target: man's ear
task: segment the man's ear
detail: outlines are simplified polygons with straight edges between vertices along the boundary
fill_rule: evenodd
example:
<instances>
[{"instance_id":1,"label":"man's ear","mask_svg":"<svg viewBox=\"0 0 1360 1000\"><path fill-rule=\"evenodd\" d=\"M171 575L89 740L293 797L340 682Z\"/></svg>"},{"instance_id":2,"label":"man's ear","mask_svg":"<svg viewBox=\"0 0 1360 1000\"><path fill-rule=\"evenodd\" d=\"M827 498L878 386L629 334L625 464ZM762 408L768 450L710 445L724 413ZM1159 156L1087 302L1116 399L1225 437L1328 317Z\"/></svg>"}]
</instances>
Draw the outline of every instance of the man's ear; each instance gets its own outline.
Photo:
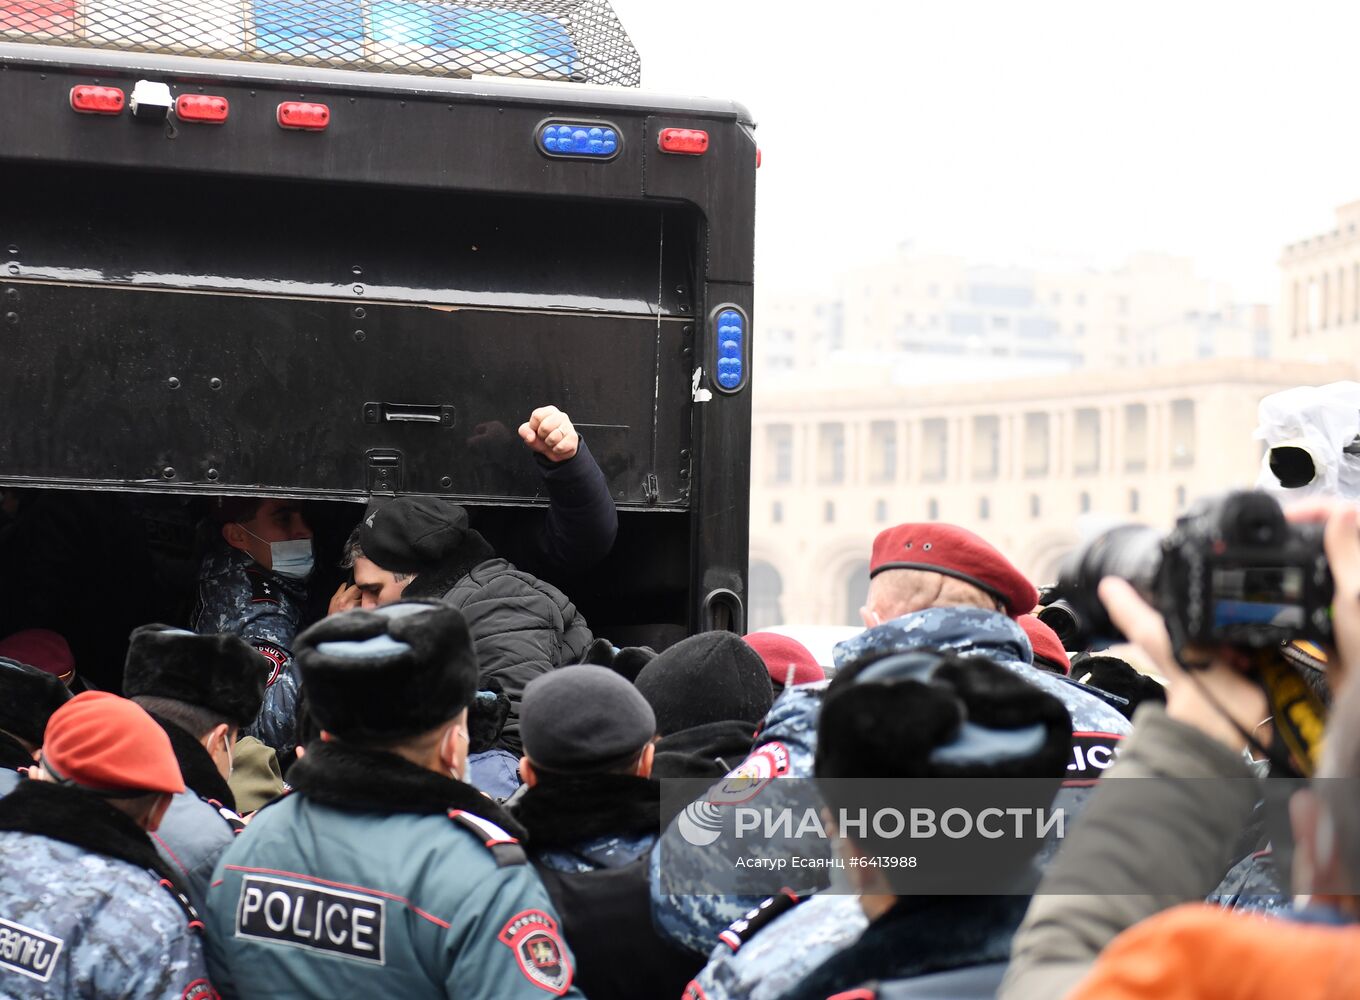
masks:
<instances>
[{"instance_id":1,"label":"man's ear","mask_svg":"<svg viewBox=\"0 0 1360 1000\"><path fill-rule=\"evenodd\" d=\"M868 607L862 606L859 610L865 628L870 629L882 624L881 618L877 612L872 610Z\"/></svg>"},{"instance_id":2,"label":"man's ear","mask_svg":"<svg viewBox=\"0 0 1360 1000\"><path fill-rule=\"evenodd\" d=\"M221 525L221 536L229 546L241 550L246 550L246 537L244 529L234 521Z\"/></svg>"},{"instance_id":3,"label":"man's ear","mask_svg":"<svg viewBox=\"0 0 1360 1000\"><path fill-rule=\"evenodd\" d=\"M231 743L231 726L226 723L220 723L207 732L200 741L206 750L211 754L215 746L222 745L230 749Z\"/></svg>"},{"instance_id":4,"label":"man's ear","mask_svg":"<svg viewBox=\"0 0 1360 1000\"><path fill-rule=\"evenodd\" d=\"M526 756L520 758L518 770L524 785L530 788L534 787L537 783L537 776L528 757Z\"/></svg>"}]
</instances>

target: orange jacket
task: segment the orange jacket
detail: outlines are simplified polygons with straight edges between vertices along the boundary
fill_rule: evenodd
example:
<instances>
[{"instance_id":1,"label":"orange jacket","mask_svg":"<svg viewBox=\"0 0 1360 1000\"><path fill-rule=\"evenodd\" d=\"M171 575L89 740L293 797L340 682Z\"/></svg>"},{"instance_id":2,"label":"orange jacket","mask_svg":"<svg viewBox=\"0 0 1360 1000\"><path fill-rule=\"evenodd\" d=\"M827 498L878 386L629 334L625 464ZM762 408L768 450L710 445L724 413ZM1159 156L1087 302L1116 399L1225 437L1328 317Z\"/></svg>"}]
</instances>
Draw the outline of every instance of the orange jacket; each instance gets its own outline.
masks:
<instances>
[{"instance_id":1,"label":"orange jacket","mask_svg":"<svg viewBox=\"0 0 1360 1000\"><path fill-rule=\"evenodd\" d=\"M1096 965L1069 995L1069 1000L1189 1000L1206 997L1215 1000L1275 1000L1336 1000L1360 997L1360 976L1355 968L1360 957L1360 926L1328 926L1239 914L1203 904L1182 905L1139 923L1118 936L1106 947Z\"/></svg>"}]
</instances>

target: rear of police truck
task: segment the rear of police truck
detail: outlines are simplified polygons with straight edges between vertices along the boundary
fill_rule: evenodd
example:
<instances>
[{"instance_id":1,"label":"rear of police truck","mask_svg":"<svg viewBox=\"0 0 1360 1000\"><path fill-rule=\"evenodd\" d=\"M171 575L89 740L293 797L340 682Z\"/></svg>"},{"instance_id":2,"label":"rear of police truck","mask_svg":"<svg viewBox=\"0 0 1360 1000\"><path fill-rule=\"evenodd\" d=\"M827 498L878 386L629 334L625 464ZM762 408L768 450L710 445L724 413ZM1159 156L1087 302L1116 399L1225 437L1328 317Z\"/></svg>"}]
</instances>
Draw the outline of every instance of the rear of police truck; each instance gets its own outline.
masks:
<instances>
[{"instance_id":1,"label":"rear of police truck","mask_svg":"<svg viewBox=\"0 0 1360 1000\"><path fill-rule=\"evenodd\" d=\"M145 535L150 585L165 588L191 556L188 525L210 496L253 495L307 499L321 524L333 523L332 554L371 494L447 495L527 529L546 503L540 476L514 430L537 405L554 404L570 414L604 471L620 511L620 537L610 558L568 587L597 633L622 642L666 643L699 628L743 628L747 547L755 146L749 114L731 102L660 97L637 90L638 56L607 5L599 0L507 0L483 7L402 0L5 0L0 18L0 487L71 499Z\"/></svg>"}]
</instances>

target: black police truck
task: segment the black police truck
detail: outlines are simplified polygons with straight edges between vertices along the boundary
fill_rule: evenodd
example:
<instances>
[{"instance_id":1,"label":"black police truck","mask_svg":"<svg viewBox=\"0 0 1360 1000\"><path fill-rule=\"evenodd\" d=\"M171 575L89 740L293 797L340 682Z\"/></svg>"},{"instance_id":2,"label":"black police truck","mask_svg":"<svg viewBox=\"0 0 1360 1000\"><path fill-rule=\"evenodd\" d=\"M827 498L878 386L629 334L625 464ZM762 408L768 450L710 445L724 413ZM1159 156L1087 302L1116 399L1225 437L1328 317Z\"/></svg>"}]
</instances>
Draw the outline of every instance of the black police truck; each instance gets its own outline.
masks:
<instances>
[{"instance_id":1,"label":"black police truck","mask_svg":"<svg viewBox=\"0 0 1360 1000\"><path fill-rule=\"evenodd\" d=\"M484 5L406 0L10 0L0 5L0 490L0 572L17 592L62 579L44 614L79 633L81 607L125 606L126 619L175 618L193 581L191 527L211 496L254 495L304 499L318 528L318 564L329 566L371 494L445 495L526 530L545 505L540 475L514 431L536 406L554 404L571 414L603 468L620 510L620 537L611 558L567 587L600 636L663 645L697 629L743 629L747 553L754 195L758 155L749 114L733 102L657 96L638 90L639 57L604 0L492 0ZM16 549L14 510L35 497L54 512Z\"/></svg>"}]
</instances>

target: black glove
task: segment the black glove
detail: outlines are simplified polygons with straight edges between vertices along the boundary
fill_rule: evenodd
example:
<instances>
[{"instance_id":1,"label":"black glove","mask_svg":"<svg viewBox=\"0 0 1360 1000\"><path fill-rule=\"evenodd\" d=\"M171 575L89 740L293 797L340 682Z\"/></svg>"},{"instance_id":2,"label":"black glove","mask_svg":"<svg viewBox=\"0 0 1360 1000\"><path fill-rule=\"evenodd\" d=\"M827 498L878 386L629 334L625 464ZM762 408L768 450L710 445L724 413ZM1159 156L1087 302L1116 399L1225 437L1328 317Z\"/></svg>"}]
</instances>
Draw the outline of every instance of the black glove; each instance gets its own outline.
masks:
<instances>
[{"instance_id":1,"label":"black glove","mask_svg":"<svg viewBox=\"0 0 1360 1000\"><path fill-rule=\"evenodd\" d=\"M600 638L594 640L583 653L580 663L604 666L613 670L631 683L648 663L658 655L651 647L632 647L616 648L609 640Z\"/></svg>"},{"instance_id":2,"label":"black glove","mask_svg":"<svg viewBox=\"0 0 1360 1000\"><path fill-rule=\"evenodd\" d=\"M469 753L481 753L491 749L497 744L510 711L510 699L504 692L499 682L488 678L477 692L468 710Z\"/></svg>"}]
</instances>

